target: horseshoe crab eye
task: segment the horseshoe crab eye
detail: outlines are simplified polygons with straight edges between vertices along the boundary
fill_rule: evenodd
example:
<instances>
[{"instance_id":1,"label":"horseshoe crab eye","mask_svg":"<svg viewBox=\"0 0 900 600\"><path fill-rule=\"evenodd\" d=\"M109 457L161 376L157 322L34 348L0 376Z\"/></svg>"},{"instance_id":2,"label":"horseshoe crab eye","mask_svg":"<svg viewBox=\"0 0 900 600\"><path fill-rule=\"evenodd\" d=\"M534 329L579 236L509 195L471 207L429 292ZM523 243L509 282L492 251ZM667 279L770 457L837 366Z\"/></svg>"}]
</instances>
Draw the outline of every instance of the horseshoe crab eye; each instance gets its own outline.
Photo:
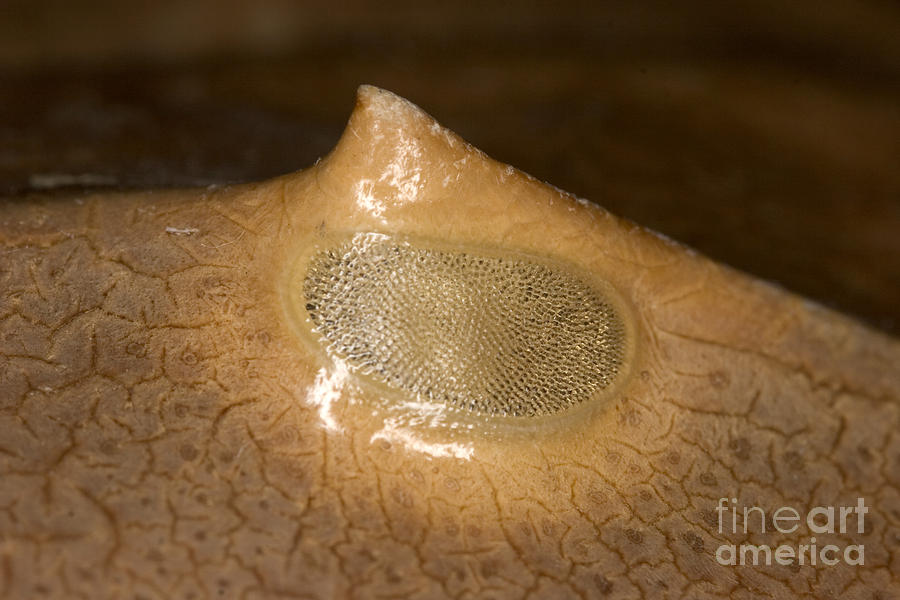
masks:
<instances>
[{"instance_id":1,"label":"horseshoe crab eye","mask_svg":"<svg viewBox=\"0 0 900 600\"><path fill-rule=\"evenodd\" d=\"M555 414L588 401L615 381L622 368L627 333L619 312L604 290L569 265L526 255L410 240L366 232L316 250L308 261L302 285L302 300L310 325L328 351L366 378L410 396L412 400L439 403L451 409L485 416L536 417Z\"/></svg>"}]
</instances>

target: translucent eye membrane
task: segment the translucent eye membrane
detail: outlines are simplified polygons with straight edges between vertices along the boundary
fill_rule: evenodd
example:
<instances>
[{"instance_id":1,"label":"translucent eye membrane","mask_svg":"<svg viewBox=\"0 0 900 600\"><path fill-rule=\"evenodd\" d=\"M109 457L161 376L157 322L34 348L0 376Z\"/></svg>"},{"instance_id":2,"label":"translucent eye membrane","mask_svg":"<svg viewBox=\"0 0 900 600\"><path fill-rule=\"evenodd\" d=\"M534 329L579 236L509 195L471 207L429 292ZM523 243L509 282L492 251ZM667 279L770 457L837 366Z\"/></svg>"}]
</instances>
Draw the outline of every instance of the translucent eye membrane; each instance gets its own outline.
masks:
<instances>
[{"instance_id":1,"label":"translucent eye membrane","mask_svg":"<svg viewBox=\"0 0 900 600\"><path fill-rule=\"evenodd\" d=\"M554 414L587 401L614 382L623 364L626 332L621 316L601 290L567 266L519 254L433 245L367 232L317 250L308 261L302 288L302 302L313 328L327 349L356 371L417 400L437 403L479 415L518 417L534 417Z\"/></svg>"}]
</instances>

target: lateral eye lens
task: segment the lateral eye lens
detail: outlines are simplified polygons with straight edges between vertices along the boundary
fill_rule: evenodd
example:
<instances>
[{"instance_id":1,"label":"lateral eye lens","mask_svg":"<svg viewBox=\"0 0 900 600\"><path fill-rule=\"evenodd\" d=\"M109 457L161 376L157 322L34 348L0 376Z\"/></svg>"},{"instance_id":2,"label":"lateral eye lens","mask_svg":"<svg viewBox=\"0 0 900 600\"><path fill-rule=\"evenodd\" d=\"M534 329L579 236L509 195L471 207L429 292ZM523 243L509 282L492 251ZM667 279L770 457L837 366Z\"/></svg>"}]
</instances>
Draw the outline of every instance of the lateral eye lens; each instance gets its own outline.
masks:
<instances>
[{"instance_id":1,"label":"lateral eye lens","mask_svg":"<svg viewBox=\"0 0 900 600\"><path fill-rule=\"evenodd\" d=\"M622 366L626 333L621 317L599 289L563 265L519 255L416 243L378 234L358 234L343 243L317 251L309 261L303 285L304 305L314 328L330 351L358 372L418 400L439 403L458 410L489 416L534 417L554 414L587 401L612 384Z\"/></svg>"}]
</instances>

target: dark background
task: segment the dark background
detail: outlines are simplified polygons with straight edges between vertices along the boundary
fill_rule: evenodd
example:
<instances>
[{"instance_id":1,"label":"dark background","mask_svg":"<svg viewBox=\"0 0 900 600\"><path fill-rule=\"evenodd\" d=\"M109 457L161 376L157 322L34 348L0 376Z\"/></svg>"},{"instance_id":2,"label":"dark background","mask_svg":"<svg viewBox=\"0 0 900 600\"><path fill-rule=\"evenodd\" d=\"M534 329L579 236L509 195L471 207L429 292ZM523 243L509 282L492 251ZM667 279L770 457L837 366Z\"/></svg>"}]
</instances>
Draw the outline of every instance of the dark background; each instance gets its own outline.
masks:
<instances>
[{"instance_id":1,"label":"dark background","mask_svg":"<svg viewBox=\"0 0 900 600\"><path fill-rule=\"evenodd\" d=\"M0 194L25 196L68 181L78 186L125 188L192 186L260 179L306 167L334 145L352 108L356 85L371 82L407 97L492 156L684 242L720 260L859 317L886 332L900 333L900 3L890 0L600 3L504 3L336 2L317 4L277 0L114 1L6 0L0 5Z\"/></svg>"}]
</instances>

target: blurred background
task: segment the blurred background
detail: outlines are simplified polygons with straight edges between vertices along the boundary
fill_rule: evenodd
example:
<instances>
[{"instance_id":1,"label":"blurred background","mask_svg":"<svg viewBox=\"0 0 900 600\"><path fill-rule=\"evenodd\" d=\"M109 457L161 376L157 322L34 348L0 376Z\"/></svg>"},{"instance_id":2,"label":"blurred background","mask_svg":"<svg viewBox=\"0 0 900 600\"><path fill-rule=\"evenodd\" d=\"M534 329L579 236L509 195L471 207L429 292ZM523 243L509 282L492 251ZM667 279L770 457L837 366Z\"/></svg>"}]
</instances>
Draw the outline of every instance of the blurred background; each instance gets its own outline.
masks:
<instances>
[{"instance_id":1,"label":"blurred background","mask_svg":"<svg viewBox=\"0 0 900 600\"><path fill-rule=\"evenodd\" d=\"M900 3L892 0L685 2L466 2L433 4L407 1L307 3L282 0L134 0L4 0L0 5L0 195L24 197L92 188L184 187L262 179L306 167L333 147L352 108L356 85L369 82L408 97L487 154L692 246L710 256L860 318L883 331L900 335Z\"/></svg>"}]
</instances>

